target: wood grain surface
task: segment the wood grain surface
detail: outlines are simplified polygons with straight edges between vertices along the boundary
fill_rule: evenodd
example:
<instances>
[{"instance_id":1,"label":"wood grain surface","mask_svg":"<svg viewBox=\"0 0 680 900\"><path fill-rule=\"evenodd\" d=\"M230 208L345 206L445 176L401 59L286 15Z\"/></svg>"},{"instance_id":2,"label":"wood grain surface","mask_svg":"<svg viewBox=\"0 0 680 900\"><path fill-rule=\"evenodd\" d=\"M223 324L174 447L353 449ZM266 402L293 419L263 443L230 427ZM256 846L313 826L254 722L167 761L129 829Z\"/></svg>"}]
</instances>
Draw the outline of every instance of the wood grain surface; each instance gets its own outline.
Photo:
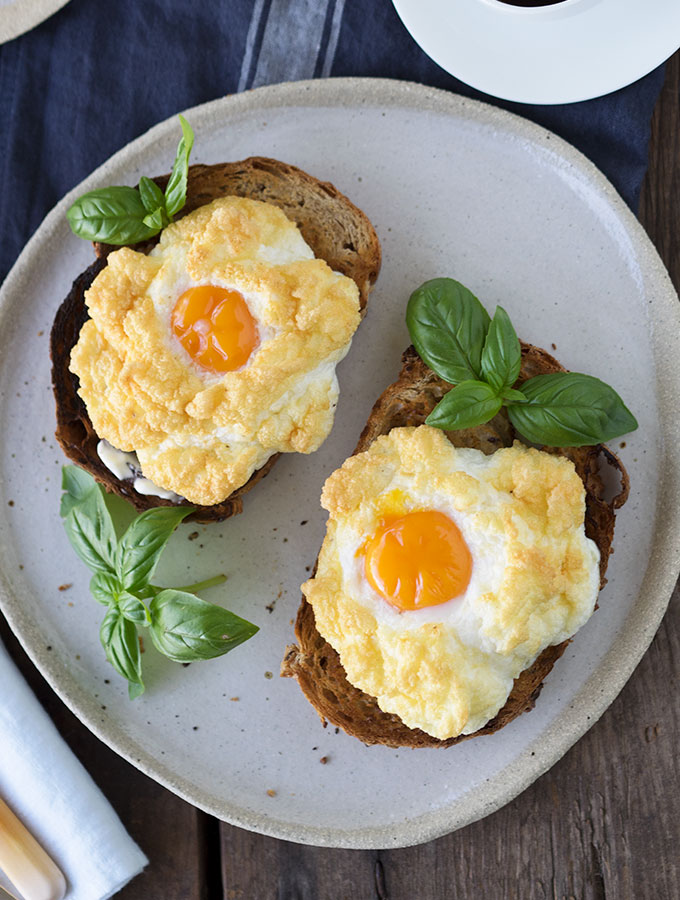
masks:
<instances>
[{"instance_id":1,"label":"wood grain surface","mask_svg":"<svg viewBox=\"0 0 680 900\"><path fill-rule=\"evenodd\" d=\"M680 899L680 693L680 593L676 590L668 612L653 643L624 690L596 725L546 774L502 810L451 835L415 848L387 851L345 851L305 847L245 832L201 813L130 766L90 734L62 704L28 660L2 620L0 635L63 735L110 800L130 832L150 858L150 867L117 895L122 900L450 900L605 900ZM649 170L643 188L639 216L670 271L677 289L680 285L680 53L668 64L666 82L652 121Z\"/></svg>"}]
</instances>

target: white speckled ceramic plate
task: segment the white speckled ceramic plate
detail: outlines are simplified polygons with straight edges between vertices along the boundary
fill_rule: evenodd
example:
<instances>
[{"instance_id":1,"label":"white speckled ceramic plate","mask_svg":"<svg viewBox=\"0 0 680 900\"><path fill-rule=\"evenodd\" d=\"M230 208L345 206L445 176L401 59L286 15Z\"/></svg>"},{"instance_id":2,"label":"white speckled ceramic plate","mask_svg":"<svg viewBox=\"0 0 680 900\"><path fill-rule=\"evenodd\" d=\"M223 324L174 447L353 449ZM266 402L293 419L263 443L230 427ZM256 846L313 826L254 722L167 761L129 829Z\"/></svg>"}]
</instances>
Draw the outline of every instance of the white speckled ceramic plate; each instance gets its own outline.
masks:
<instances>
[{"instance_id":1,"label":"white speckled ceramic plate","mask_svg":"<svg viewBox=\"0 0 680 900\"><path fill-rule=\"evenodd\" d=\"M0 44L13 39L29 31L48 18L64 6L69 0L0 0Z\"/></svg>"},{"instance_id":2,"label":"white speckled ceramic plate","mask_svg":"<svg viewBox=\"0 0 680 900\"><path fill-rule=\"evenodd\" d=\"M392 0L397 12L414 39L431 58L443 68L466 83L493 96L525 103L548 104L575 102L601 96L636 81L668 59L680 44L680 4L674 0L546 0L550 5L536 6L513 5L513 0Z\"/></svg>"},{"instance_id":3,"label":"white speckled ceramic plate","mask_svg":"<svg viewBox=\"0 0 680 900\"><path fill-rule=\"evenodd\" d=\"M339 368L341 395L334 432L316 455L284 457L246 499L244 514L217 526L180 528L159 577L179 584L226 570L228 582L209 596L261 625L255 639L222 659L183 668L147 652L148 693L134 703L105 660L97 639L102 610L88 595L88 574L68 546L58 514L61 454L53 439L54 417L47 356L50 323L72 280L91 260L91 248L69 233L63 212L76 195L95 186L127 182L169 169L179 133L175 119L161 124L109 160L50 213L19 259L0 295L0 508L1 605L24 646L58 693L96 734L140 768L196 805L243 827L295 841L342 847L392 847L425 841L486 815L511 799L558 759L607 707L630 675L658 626L677 574L680 545L676 398L680 395L680 308L666 272L642 229L602 175L576 151L552 134L504 112L425 87L391 81L344 79L280 85L226 98L187 112L197 134L195 161L218 162L262 153L288 161L334 183L369 214L383 242L384 267L350 354ZM566 366L604 377L618 389L641 422L620 453L631 474L632 496L618 517L615 552L598 610L548 678L536 708L496 734L443 751L370 748L321 724L294 681L277 677L307 569L314 561L325 528L319 497L323 480L352 450L376 396L397 374L401 352L408 343L403 311L410 291L427 278L449 274L468 284L490 309L502 300L523 339L554 350Z\"/></svg>"}]
</instances>

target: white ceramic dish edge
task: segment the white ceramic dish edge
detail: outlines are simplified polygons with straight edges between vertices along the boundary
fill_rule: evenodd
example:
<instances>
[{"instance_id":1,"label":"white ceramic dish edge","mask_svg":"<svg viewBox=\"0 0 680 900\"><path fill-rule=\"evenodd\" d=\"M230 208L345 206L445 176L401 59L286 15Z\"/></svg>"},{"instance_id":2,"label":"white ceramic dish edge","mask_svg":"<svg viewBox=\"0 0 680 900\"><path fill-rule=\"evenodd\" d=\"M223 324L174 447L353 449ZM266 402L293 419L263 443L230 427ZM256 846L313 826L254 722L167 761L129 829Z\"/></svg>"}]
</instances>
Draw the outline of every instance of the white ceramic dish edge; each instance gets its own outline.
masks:
<instances>
[{"instance_id":1,"label":"white ceramic dish edge","mask_svg":"<svg viewBox=\"0 0 680 900\"><path fill-rule=\"evenodd\" d=\"M207 792L199 792L128 738L98 720L99 705L47 653L35 627L12 596L4 576L0 572L0 606L30 657L61 698L99 738L138 768L192 804L235 825L267 835L313 845L362 849L400 847L428 841L468 824L502 807L554 764L602 714L624 686L652 639L665 611L680 568L680 452L671 450L680 446L680 423L670 415L680 391L680 375L674 363L680 353L680 303L662 262L637 221L605 177L581 153L553 134L550 146L574 169L574 173L596 185L617 212L641 255L641 266L655 278L659 291L653 299L656 326L653 331L660 409L668 413L663 422L663 486L657 510L654 554L644 580L642 591L616 653L610 652L560 720L526 748L521 756L476 790L474 804L465 803L387 827L341 830L295 825L216 802ZM526 139L541 140L548 131L510 113L443 91L415 84L384 79L345 78L291 83L262 88L228 98L238 111L286 105L341 105L348 94L355 103L425 107L444 112L451 110L499 122ZM63 198L45 218L41 236L33 235L8 276L0 294L0 320L7 310L7 297L19 289L41 240L48 236L73 200L84 191L106 183L108 170L133 154L148 141L170 139L177 129L174 116L130 143ZM218 112L219 99L185 112L197 127Z\"/></svg>"},{"instance_id":2,"label":"white ceramic dish edge","mask_svg":"<svg viewBox=\"0 0 680 900\"><path fill-rule=\"evenodd\" d=\"M12 40L36 27L55 13L69 2L69 0L27 0L14 0L16 1L0 7L0 44Z\"/></svg>"}]
</instances>

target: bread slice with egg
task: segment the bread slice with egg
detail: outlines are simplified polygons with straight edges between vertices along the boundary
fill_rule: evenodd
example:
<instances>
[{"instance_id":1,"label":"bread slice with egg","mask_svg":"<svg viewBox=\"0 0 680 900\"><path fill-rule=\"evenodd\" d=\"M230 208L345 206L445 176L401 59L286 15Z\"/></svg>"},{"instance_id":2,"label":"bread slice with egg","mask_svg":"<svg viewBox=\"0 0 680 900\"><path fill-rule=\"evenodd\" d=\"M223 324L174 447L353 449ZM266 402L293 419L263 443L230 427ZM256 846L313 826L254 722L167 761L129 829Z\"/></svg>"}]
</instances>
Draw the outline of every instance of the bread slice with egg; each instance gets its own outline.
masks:
<instances>
[{"instance_id":1,"label":"bread slice with egg","mask_svg":"<svg viewBox=\"0 0 680 900\"><path fill-rule=\"evenodd\" d=\"M376 280L381 264L380 244L371 222L354 204L331 184L317 179L296 167L269 158L253 157L240 162L211 165L193 165L189 169L186 205L176 219L220 197L235 196L264 201L279 207L298 228L317 258L325 260L332 270L350 277L358 286L361 315L365 312L368 295ZM81 329L89 317L84 294L106 265L109 254L118 247L95 243L96 261L77 278L57 313L51 333L52 378L57 412L57 439L67 457L90 473L110 491L131 502L139 512L155 506L174 505L173 501L136 492L130 479L120 480L102 463L97 451L99 440L78 390L78 378L69 371L71 352L78 341ZM211 506L199 506L190 518L200 522L220 521L242 511L243 496L273 467L277 453L251 475L248 481L219 503ZM148 253L157 242L158 238L135 246L135 250ZM154 179L164 190L168 175Z\"/></svg>"},{"instance_id":2,"label":"bread slice with egg","mask_svg":"<svg viewBox=\"0 0 680 900\"><path fill-rule=\"evenodd\" d=\"M533 664L517 677L506 702L494 718L474 733L445 739L438 739L417 728L408 728L397 715L383 712L375 699L349 682L337 652L317 631L313 609L303 595L295 626L296 644L287 648L281 671L282 676L296 678L303 692L323 721L340 727L366 744L380 744L392 747L448 747L474 735L494 733L522 713L533 708L545 678L566 648L568 641L544 649ZM616 456L603 445L548 451L566 456L571 460L584 484L586 497L585 533L600 550L600 588L604 585L608 559L612 551L615 510L625 502L628 494L628 476ZM438 402L451 387L426 366L411 346L403 355L401 372L398 380L386 389L375 404L354 453L364 452L380 436L400 427L421 425ZM515 436L513 428L503 412L487 424L471 429L446 433L455 447L472 447L488 454L512 445ZM538 348L523 343L520 382L537 375L565 371L553 356ZM619 483L618 492L611 498L605 484L611 474Z\"/></svg>"}]
</instances>

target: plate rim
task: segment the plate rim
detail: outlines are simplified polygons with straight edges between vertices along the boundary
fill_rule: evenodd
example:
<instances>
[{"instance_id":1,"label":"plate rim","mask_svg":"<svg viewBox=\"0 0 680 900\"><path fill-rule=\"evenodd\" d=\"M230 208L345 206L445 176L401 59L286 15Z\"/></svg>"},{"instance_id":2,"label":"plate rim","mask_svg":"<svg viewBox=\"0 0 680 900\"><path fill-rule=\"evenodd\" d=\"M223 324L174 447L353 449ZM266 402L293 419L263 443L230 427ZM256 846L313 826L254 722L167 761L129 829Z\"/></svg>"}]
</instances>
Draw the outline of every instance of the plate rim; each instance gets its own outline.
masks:
<instances>
[{"instance_id":1,"label":"plate rim","mask_svg":"<svg viewBox=\"0 0 680 900\"><path fill-rule=\"evenodd\" d=\"M628 624L560 719L550 724L519 756L459 802L419 816L385 825L342 829L292 823L217 800L147 752L112 722L98 720L99 706L45 647L39 630L22 609L20 598L14 597L4 571L0 570L0 607L27 654L63 702L101 740L137 768L196 807L227 822L269 836L309 845L353 849L383 849L410 846L448 834L501 808L556 763L599 718L622 690L654 636L666 609L680 569L680 423L662 416L660 473L665 485L657 503L655 535L664 534L664 542L656 541L643 584L629 617ZM671 363L680 351L680 302L666 270L650 238L606 177L578 150L543 127L497 107L436 88L390 79L350 77L282 83L212 100L184 112L195 123L209 121L213 115L228 116L280 106L348 106L416 107L480 121L535 144L543 144L588 181L614 212L636 250L642 271L655 287L650 313L652 332L660 412L670 409L680 390L680 372ZM28 276L43 240L60 224L63 213L78 195L106 181L108 169L124 164L151 143L173 137L177 129L174 114L124 146L57 203L29 240L0 289L0 318L7 312L23 278ZM602 689L602 671L609 673ZM587 694L596 682L600 689Z\"/></svg>"},{"instance_id":2,"label":"plate rim","mask_svg":"<svg viewBox=\"0 0 680 900\"><path fill-rule=\"evenodd\" d=\"M70 0L28 0L14 0L10 3L0 7L0 45L8 42L30 31L49 18L67 4Z\"/></svg>"}]
</instances>

